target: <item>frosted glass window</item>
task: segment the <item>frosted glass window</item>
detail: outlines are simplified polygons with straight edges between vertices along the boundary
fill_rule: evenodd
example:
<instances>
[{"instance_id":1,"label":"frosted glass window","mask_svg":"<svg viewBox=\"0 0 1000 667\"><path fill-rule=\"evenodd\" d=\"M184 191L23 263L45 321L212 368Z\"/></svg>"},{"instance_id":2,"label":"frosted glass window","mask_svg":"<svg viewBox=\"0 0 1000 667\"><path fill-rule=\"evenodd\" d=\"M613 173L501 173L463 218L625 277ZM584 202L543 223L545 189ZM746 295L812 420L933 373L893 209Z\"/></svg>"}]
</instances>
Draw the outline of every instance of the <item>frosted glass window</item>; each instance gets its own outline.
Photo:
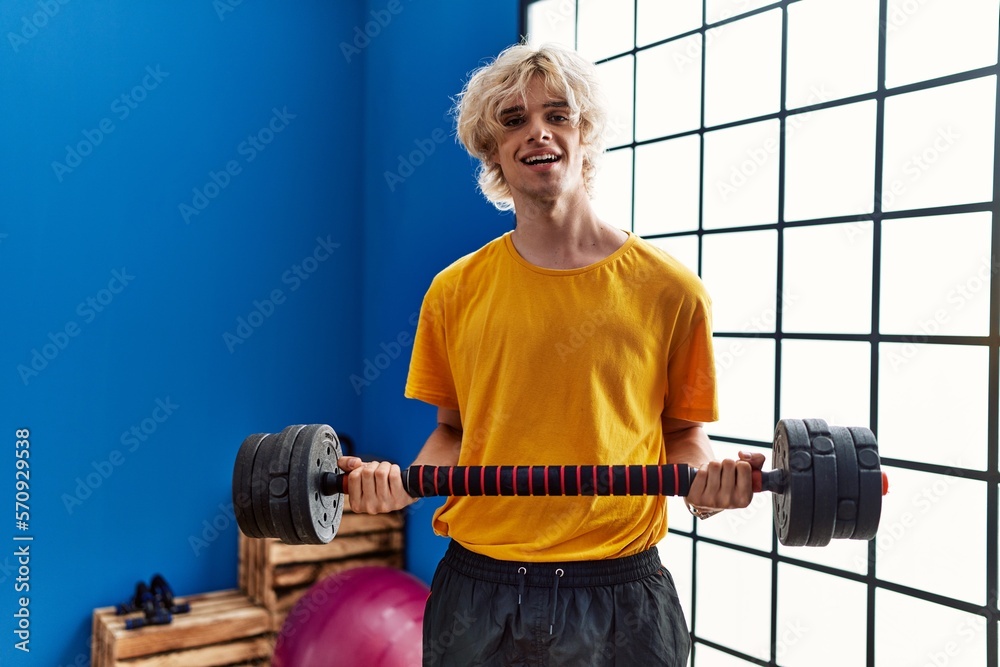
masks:
<instances>
[{"instance_id":1,"label":"frosted glass window","mask_svg":"<svg viewBox=\"0 0 1000 667\"><path fill-rule=\"evenodd\" d=\"M634 47L635 2L621 2L621 0L578 0L578 50L585 57L591 60L598 60L630 50Z\"/></svg>"},{"instance_id":2,"label":"frosted glass window","mask_svg":"<svg viewBox=\"0 0 1000 667\"><path fill-rule=\"evenodd\" d=\"M948 0L944 2L932 2L925 0L889 0L886 27L886 87L890 88L910 83L995 64L997 60L998 18L1000 7L998 0Z\"/></svg>"},{"instance_id":3,"label":"frosted glass window","mask_svg":"<svg viewBox=\"0 0 1000 667\"><path fill-rule=\"evenodd\" d=\"M785 667L842 667L846 665L864 665L866 661L867 593L865 585L787 564L779 564L777 578L778 583L776 641L775 651L777 663Z\"/></svg>"},{"instance_id":4,"label":"frosted glass window","mask_svg":"<svg viewBox=\"0 0 1000 667\"><path fill-rule=\"evenodd\" d=\"M757 9L770 5L777 4L774 0L706 0L706 11L708 23L715 23Z\"/></svg>"},{"instance_id":5,"label":"frosted glass window","mask_svg":"<svg viewBox=\"0 0 1000 667\"><path fill-rule=\"evenodd\" d=\"M791 116L786 122L785 220L797 220L871 212L873 208L875 125L876 104L874 100Z\"/></svg>"},{"instance_id":6,"label":"frosted glass window","mask_svg":"<svg viewBox=\"0 0 1000 667\"><path fill-rule=\"evenodd\" d=\"M870 422L871 355L870 344L866 342L791 340L782 340L781 391L781 418L821 418L834 425L851 426L868 426Z\"/></svg>"},{"instance_id":7,"label":"frosted glass window","mask_svg":"<svg viewBox=\"0 0 1000 667\"><path fill-rule=\"evenodd\" d=\"M774 331L776 307L776 282L777 232L773 230L706 235L703 240L702 278L713 300L713 327L716 332L763 332Z\"/></svg>"},{"instance_id":8,"label":"frosted glass window","mask_svg":"<svg viewBox=\"0 0 1000 667\"><path fill-rule=\"evenodd\" d=\"M875 606L875 664L879 667L891 667L899 665L934 665L934 661L950 667L981 667L987 664L986 651L987 620L982 616L974 615L912 597L880 589L876 591Z\"/></svg>"},{"instance_id":9,"label":"frosted glass window","mask_svg":"<svg viewBox=\"0 0 1000 667\"><path fill-rule=\"evenodd\" d=\"M948 335L967 335L986 336L989 332L989 295L995 267L991 260L991 237L992 215L988 212L907 219L884 220L882 224L881 265L880 331L889 334L915 334L921 336Z\"/></svg>"},{"instance_id":10,"label":"frosted glass window","mask_svg":"<svg viewBox=\"0 0 1000 667\"><path fill-rule=\"evenodd\" d=\"M698 273L698 236L690 235L692 236L682 236L653 239L648 240L651 244L664 250L674 258L696 274Z\"/></svg>"},{"instance_id":11,"label":"frosted glass window","mask_svg":"<svg viewBox=\"0 0 1000 667\"><path fill-rule=\"evenodd\" d=\"M631 143L633 139L633 100L634 78L634 57L630 55L609 61L597 66L598 74L609 107L608 146L613 147Z\"/></svg>"},{"instance_id":12,"label":"frosted glass window","mask_svg":"<svg viewBox=\"0 0 1000 667\"><path fill-rule=\"evenodd\" d=\"M695 34L641 52L637 55L636 140L641 141L700 128L701 122L701 34Z\"/></svg>"},{"instance_id":13,"label":"frosted glass window","mask_svg":"<svg viewBox=\"0 0 1000 667\"><path fill-rule=\"evenodd\" d=\"M709 30L706 34L705 119L706 127L778 112L780 104L781 39L781 11L770 11Z\"/></svg>"},{"instance_id":14,"label":"frosted glass window","mask_svg":"<svg viewBox=\"0 0 1000 667\"><path fill-rule=\"evenodd\" d=\"M881 343L879 350L879 440L881 456L966 468L985 470L987 465L988 385L989 354L986 346L925 345L910 343ZM942 418L926 418L939 414Z\"/></svg>"},{"instance_id":15,"label":"frosted glass window","mask_svg":"<svg viewBox=\"0 0 1000 667\"><path fill-rule=\"evenodd\" d=\"M704 225L707 229L777 222L778 190L779 136L780 124L776 119L705 133L704 218Z\"/></svg>"},{"instance_id":16,"label":"frosted glass window","mask_svg":"<svg viewBox=\"0 0 1000 667\"><path fill-rule=\"evenodd\" d=\"M775 344L773 340L715 337L714 344L716 357L719 411L720 420L706 424L705 429L710 434L768 442L772 440L774 428L774 384Z\"/></svg>"},{"instance_id":17,"label":"frosted glass window","mask_svg":"<svg viewBox=\"0 0 1000 667\"><path fill-rule=\"evenodd\" d=\"M886 98L885 106L884 169L882 188L882 207L887 211L987 201L993 198L993 167L995 134L996 76L982 78Z\"/></svg>"},{"instance_id":18,"label":"frosted glass window","mask_svg":"<svg viewBox=\"0 0 1000 667\"><path fill-rule=\"evenodd\" d=\"M986 518L986 484L982 482L883 466L889 477L891 492L884 499L880 524L876 542L878 578L978 604L985 604ZM960 567L956 567L956 555L960 555Z\"/></svg>"},{"instance_id":19,"label":"frosted glass window","mask_svg":"<svg viewBox=\"0 0 1000 667\"><path fill-rule=\"evenodd\" d=\"M808 547L790 547L779 544L778 551L780 555L861 575L868 574L868 542L859 540L841 539L835 539L822 548Z\"/></svg>"},{"instance_id":20,"label":"frosted glass window","mask_svg":"<svg viewBox=\"0 0 1000 667\"><path fill-rule=\"evenodd\" d=\"M695 659L694 663L695 667L746 667L753 664L739 658L707 646L698 645L695 655Z\"/></svg>"},{"instance_id":21,"label":"frosted glass window","mask_svg":"<svg viewBox=\"0 0 1000 667\"><path fill-rule=\"evenodd\" d=\"M771 593L771 560L700 542L697 547L697 591L696 624L698 636L766 661L770 655L769 637ZM747 613L747 603L752 600L753 613ZM738 590L738 598L733 597Z\"/></svg>"},{"instance_id":22,"label":"frosted glass window","mask_svg":"<svg viewBox=\"0 0 1000 667\"><path fill-rule=\"evenodd\" d=\"M782 300L783 331L790 332L871 333L872 259L873 255L872 226L849 223L792 228L784 230L784 278Z\"/></svg>"},{"instance_id":23,"label":"frosted glass window","mask_svg":"<svg viewBox=\"0 0 1000 667\"><path fill-rule=\"evenodd\" d=\"M642 235L698 230L700 179L700 139L697 134L676 139L638 146L635 150L635 232Z\"/></svg>"},{"instance_id":24,"label":"frosted glass window","mask_svg":"<svg viewBox=\"0 0 1000 667\"><path fill-rule=\"evenodd\" d=\"M700 535L768 552L771 548L773 539L772 502L768 493L757 493L754 497L749 506L741 509L728 510L718 515L719 521L706 521L699 524L698 531ZM764 464L764 470L770 469L770 449L760 449L713 441L712 446L716 459L729 459L738 460L738 454L741 450L764 453L769 461Z\"/></svg>"},{"instance_id":25,"label":"frosted glass window","mask_svg":"<svg viewBox=\"0 0 1000 667\"><path fill-rule=\"evenodd\" d=\"M638 0L637 45L641 46L676 35L700 28L702 24L703 0Z\"/></svg>"},{"instance_id":26,"label":"frosted glass window","mask_svg":"<svg viewBox=\"0 0 1000 667\"><path fill-rule=\"evenodd\" d=\"M632 191L632 149L620 149L605 154L602 159L595 183L595 191L593 199L593 207L598 216L616 228L631 229Z\"/></svg>"},{"instance_id":27,"label":"frosted glass window","mask_svg":"<svg viewBox=\"0 0 1000 667\"><path fill-rule=\"evenodd\" d=\"M786 104L789 109L874 91L877 86L877 59L879 12L879 0L814 0L808 1L788 5L788 40Z\"/></svg>"},{"instance_id":28,"label":"frosted glass window","mask_svg":"<svg viewBox=\"0 0 1000 667\"><path fill-rule=\"evenodd\" d=\"M575 0L543 0L528 5L529 44L536 46L548 43L560 44L571 49L575 47L575 31L576 5Z\"/></svg>"}]
</instances>

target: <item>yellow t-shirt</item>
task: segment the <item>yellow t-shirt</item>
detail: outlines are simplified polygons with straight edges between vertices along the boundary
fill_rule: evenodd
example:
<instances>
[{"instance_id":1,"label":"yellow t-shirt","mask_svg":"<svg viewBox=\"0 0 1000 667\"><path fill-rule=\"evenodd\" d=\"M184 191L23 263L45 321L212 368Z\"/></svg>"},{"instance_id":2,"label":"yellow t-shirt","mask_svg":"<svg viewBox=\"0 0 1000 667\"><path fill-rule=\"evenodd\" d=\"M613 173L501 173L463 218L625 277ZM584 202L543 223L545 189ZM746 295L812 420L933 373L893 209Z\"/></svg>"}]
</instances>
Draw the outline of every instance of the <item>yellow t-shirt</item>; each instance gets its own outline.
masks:
<instances>
[{"instance_id":1,"label":"yellow t-shirt","mask_svg":"<svg viewBox=\"0 0 1000 667\"><path fill-rule=\"evenodd\" d=\"M704 422L718 419L709 298L699 278L664 252L632 234L618 250L600 262L575 270L542 269L523 260L507 233L437 274L423 301L404 395L460 412L464 431L458 465L665 464L661 416ZM438 534L451 537L472 551L503 560L541 561L590 560L628 556L653 546L667 533L664 497L628 497L450 497L434 515L433 526Z\"/></svg>"}]
</instances>

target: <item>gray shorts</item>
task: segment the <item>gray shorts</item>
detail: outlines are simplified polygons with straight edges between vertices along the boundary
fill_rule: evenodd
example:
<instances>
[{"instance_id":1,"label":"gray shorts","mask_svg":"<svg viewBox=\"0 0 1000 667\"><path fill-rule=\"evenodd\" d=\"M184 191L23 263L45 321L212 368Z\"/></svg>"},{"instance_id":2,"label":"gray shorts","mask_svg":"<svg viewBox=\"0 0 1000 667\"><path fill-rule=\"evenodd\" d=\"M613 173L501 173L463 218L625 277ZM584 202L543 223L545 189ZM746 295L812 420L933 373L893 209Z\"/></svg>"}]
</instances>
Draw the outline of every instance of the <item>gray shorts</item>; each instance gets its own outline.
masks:
<instances>
[{"instance_id":1,"label":"gray shorts","mask_svg":"<svg viewBox=\"0 0 1000 667\"><path fill-rule=\"evenodd\" d=\"M671 575L661 564L656 548L633 556L612 560L552 563L500 561L471 552L453 540L434 575L423 621L423 667L684 667L690 651L690 638Z\"/></svg>"}]
</instances>

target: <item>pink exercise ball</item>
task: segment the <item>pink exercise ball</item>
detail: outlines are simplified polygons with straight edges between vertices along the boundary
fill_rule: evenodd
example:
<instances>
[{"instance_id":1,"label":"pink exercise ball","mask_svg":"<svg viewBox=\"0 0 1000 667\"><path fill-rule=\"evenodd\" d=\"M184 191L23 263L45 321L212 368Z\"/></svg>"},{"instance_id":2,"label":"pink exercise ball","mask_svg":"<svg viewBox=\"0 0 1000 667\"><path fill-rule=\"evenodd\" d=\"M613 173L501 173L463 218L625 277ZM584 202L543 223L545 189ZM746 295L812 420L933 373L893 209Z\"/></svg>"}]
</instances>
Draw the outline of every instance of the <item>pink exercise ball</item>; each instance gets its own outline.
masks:
<instances>
[{"instance_id":1,"label":"pink exercise ball","mask_svg":"<svg viewBox=\"0 0 1000 667\"><path fill-rule=\"evenodd\" d=\"M314 584L289 612L278 636L271 667L419 667L422 663L422 624L429 588L413 575L394 568L373 566L352 569L330 576Z\"/></svg>"}]
</instances>

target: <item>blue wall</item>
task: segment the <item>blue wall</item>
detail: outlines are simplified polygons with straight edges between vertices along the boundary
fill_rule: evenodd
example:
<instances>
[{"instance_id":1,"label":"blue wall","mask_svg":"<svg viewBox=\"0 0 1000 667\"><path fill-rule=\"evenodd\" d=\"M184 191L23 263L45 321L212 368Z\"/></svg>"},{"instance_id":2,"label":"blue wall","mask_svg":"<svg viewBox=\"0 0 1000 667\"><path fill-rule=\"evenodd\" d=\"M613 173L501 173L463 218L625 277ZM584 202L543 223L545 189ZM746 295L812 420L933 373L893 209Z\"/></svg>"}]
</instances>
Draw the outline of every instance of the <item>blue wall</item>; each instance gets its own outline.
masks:
<instances>
[{"instance_id":1,"label":"blue wall","mask_svg":"<svg viewBox=\"0 0 1000 667\"><path fill-rule=\"evenodd\" d=\"M365 106L367 167L365 180L366 242L361 358L351 371L361 377L366 367L373 382L356 385L362 401L366 442L408 465L436 424L436 408L403 397L409 354L407 349L396 359L391 359L392 345L411 341L423 295L434 275L457 258L476 249L514 226L510 214L499 214L476 190L473 162L456 141L449 110L469 73L518 38L517 0L478 2L459 0L428 2L401 0L401 11L367 49ZM441 501L427 499L410 508L407 526L408 568L428 582L447 542L430 530L431 514ZM385 0L368 0L368 13L387 7Z\"/></svg>"},{"instance_id":2,"label":"blue wall","mask_svg":"<svg viewBox=\"0 0 1000 667\"><path fill-rule=\"evenodd\" d=\"M237 535L229 503L234 452L246 434L323 421L355 436L362 448L408 463L434 424L434 408L401 398L415 314L434 272L512 226L475 193L472 164L454 141L446 111L469 70L517 38L517 2L298 0L286 3L240 0L120 1L5 0L0 9L0 175L0 282L4 304L0 312L0 430L6 479L0 497L8 512L0 527L0 628L0 662L6 665L88 665L91 609L129 598L136 582L162 571L180 595L236 586ZM429 531L431 502L410 514L408 556L411 569L427 580L445 545ZM15 431L30 429L29 528L22 532L14 524ZM31 654L13 649L17 598L29 597ZM14 536L31 536L29 591L18 593Z\"/></svg>"}]
</instances>

